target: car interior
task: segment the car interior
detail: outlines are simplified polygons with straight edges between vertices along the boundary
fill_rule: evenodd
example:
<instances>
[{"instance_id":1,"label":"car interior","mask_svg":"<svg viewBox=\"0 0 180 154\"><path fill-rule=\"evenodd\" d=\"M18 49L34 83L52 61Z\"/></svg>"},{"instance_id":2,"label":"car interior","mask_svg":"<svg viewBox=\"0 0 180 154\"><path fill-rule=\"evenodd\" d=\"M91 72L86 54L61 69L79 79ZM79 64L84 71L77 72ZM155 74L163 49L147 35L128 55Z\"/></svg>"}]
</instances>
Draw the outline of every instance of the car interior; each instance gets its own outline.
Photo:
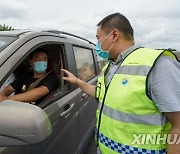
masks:
<instances>
[{"instance_id":1,"label":"car interior","mask_svg":"<svg viewBox=\"0 0 180 154\"><path fill-rule=\"evenodd\" d=\"M64 75L62 71L61 72L61 68L65 68L65 62L63 56L64 56L63 52L64 53L63 45L57 44L46 44L44 45L38 46L37 48L41 48L45 49L48 53L48 71L53 71L59 80L59 84L58 89L55 90L46 97L43 101L43 102L38 105L39 107L43 108L45 107L56 100L63 95L63 93L67 92L67 87L68 89L67 83L62 79ZM6 82L8 79L9 81L8 85L9 84L14 80L20 76L24 73L31 70L32 68L29 62L30 60L30 54L29 54L18 64L16 65L19 65L14 67L16 67L13 72L9 75L9 77L13 75L13 80L10 80L7 76ZM28 53L32 53L36 48L35 47L34 49L28 52ZM7 86L7 82L6 85Z\"/></svg>"}]
</instances>

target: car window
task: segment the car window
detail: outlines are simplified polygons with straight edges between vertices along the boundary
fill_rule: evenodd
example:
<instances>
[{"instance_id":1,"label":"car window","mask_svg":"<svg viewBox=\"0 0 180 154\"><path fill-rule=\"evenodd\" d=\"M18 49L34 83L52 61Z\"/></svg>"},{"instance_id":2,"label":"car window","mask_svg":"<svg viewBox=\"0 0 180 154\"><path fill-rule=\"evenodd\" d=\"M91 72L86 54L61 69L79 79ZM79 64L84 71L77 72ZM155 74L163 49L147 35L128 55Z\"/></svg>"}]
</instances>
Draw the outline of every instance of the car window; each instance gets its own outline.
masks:
<instances>
[{"instance_id":1,"label":"car window","mask_svg":"<svg viewBox=\"0 0 180 154\"><path fill-rule=\"evenodd\" d=\"M0 52L10 44L15 40L18 38L16 37L12 37L0 36Z\"/></svg>"},{"instance_id":2,"label":"car window","mask_svg":"<svg viewBox=\"0 0 180 154\"><path fill-rule=\"evenodd\" d=\"M54 78L54 75L57 79L56 81L57 83L56 90L54 86L49 88L52 88L50 93L48 95L50 96L45 96L41 98L39 104L41 104L43 100L48 100L45 105L49 104L59 97L61 93L65 93L63 92L67 89L66 82L62 82L62 76L60 68L65 67L63 55L63 45L61 45L53 43L54 44L41 44L41 46L34 47L33 50L25 51L26 52L27 52L26 56L22 57L22 59L12 68L13 72L11 72L13 76L13 78L9 76L10 77L6 76L3 83L1 84L3 84L0 88L0 89L4 89L4 87L11 83L14 79L14 78L17 79L25 75L30 74L31 71L32 73L32 66L30 63L31 52L32 52L37 48L41 48L48 52L48 66L47 70L48 72L52 72ZM22 88L20 88L17 86L18 88L16 92L16 94L18 93L22 93L22 89L27 86L24 84ZM46 82L46 85L50 86L51 84L52 83L48 84ZM53 92L56 91L58 95L55 95L57 94ZM27 84L28 87L28 81L26 84ZM17 81L16 84L17 85L18 85Z\"/></svg>"},{"instance_id":3,"label":"car window","mask_svg":"<svg viewBox=\"0 0 180 154\"><path fill-rule=\"evenodd\" d=\"M68 82L66 82L62 79L64 75L61 70L61 68L66 68L66 61L64 55L64 45L57 45L53 44L55 45L48 45L44 46L44 50L45 49L50 52L48 52L48 56L50 61L49 62L50 68L49 68L51 71L53 67L53 72L55 73L57 78L58 78L59 84L57 89L50 93L49 94L42 102L42 103L38 105L39 107L44 108L51 104L63 96L67 93L69 92Z\"/></svg>"},{"instance_id":4,"label":"car window","mask_svg":"<svg viewBox=\"0 0 180 154\"><path fill-rule=\"evenodd\" d=\"M95 76L95 70L94 61L93 57L92 50L79 47L75 47L75 46L73 47L74 51L75 59L77 68L78 78L79 78L84 81L88 81L90 79Z\"/></svg>"}]
</instances>

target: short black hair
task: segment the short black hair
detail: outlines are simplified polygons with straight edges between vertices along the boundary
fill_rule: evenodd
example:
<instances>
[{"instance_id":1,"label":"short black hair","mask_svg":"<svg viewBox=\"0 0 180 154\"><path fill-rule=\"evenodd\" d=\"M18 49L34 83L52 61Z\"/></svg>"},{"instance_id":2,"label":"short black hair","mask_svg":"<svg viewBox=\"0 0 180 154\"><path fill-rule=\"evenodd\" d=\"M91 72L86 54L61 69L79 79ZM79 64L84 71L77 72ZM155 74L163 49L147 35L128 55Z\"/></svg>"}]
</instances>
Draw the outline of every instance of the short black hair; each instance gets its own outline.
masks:
<instances>
[{"instance_id":1,"label":"short black hair","mask_svg":"<svg viewBox=\"0 0 180 154\"><path fill-rule=\"evenodd\" d=\"M124 37L128 40L129 40L133 39L134 35L133 29L128 19L123 15L118 12L116 13L114 13L107 16L100 21L97 25L97 26L101 26L101 29L105 31L106 34L108 34L114 29L116 29L120 31L124 34Z\"/></svg>"},{"instance_id":2,"label":"short black hair","mask_svg":"<svg viewBox=\"0 0 180 154\"><path fill-rule=\"evenodd\" d=\"M30 59L32 59L35 54L39 52L43 52L43 53L47 54L48 57L48 53L45 49L41 48L38 48L34 50L30 55Z\"/></svg>"}]
</instances>

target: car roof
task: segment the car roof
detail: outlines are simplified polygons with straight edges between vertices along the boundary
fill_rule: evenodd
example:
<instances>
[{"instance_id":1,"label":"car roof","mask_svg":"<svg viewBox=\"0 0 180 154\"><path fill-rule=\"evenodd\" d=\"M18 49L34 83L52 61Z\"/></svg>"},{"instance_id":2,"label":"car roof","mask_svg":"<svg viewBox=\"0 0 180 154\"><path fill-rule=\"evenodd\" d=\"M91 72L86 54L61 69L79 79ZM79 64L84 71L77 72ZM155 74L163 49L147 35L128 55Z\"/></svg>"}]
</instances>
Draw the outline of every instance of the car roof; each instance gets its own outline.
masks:
<instances>
[{"instance_id":1,"label":"car roof","mask_svg":"<svg viewBox=\"0 0 180 154\"><path fill-rule=\"evenodd\" d=\"M30 30L14 30L12 31L0 31L0 36L11 36L18 37L18 36L28 32L30 32Z\"/></svg>"},{"instance_id":2,"label":"car roof","mask_svg":"<svg viewBox=\"0 0 180 154\"><path fill-rule=\"evenodd\" d=\"M67 32L56 30L48 30L43 32L48 32L60 35L66 36L67 38L67 36L77 38L85 41L91 44L92 44L96 45L94 43L87 39L74 34L69 33Z\"/></svg>"},{"instance_id":3,"label":"car roof","mask_svg":"<svg viewBox=\"0 0 180 154\"><path fill-rule=\"evenodd\" d=\"M0 65L13 53L15 49L22 45L26 42L33 39L33 38L45 36L52 37L57 37L59 38L59 42L62 42L72 44L76 46L82 46L86 48L96 49L95 48L95 44L92 42L84 38L77 36L76 35L65 32L59 31L40 31L22 30L15 30L11 31L0 31L0 37L16 37L16 40L0 52ZM15 45L18 44L18 46Z\"/></svg>"},{"instance_id":4,"label":"car roof","mask_svg":"<svg viewBox=\"0 0 180 154\"><path fill-rule=\"evenodd\" d=\"M24 34L26 35L30 34L31 35L41 35L45 34L47 35L56 36L68 39L69 40L75 40L77 39L81 41L85 41L87 43L95 45L95 44L87 39L73 34L66 32L57 30L53 30L39 31L23 30L14 30L12 31L0 31L0 36L7 36L18 37Z\"/></svg>"}]
</instances>

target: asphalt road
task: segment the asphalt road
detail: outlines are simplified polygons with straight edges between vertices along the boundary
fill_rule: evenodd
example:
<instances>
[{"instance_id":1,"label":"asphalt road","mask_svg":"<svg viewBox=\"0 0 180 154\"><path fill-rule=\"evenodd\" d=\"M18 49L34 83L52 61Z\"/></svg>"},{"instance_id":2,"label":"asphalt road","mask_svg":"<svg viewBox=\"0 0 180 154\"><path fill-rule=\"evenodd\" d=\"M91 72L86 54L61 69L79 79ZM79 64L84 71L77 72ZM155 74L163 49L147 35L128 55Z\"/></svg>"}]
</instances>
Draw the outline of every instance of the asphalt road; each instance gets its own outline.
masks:
<instances>
[{"instance_id":1,"label":"asphalt road","mask_svg":"<svg viewBox=\"0 0 180 154\"><path fill-rule=\"evenodd\" d=\"M95 136L93 135L84 153L85 154L97 154L96 149Z\"/></svg>"}]
</instances>

